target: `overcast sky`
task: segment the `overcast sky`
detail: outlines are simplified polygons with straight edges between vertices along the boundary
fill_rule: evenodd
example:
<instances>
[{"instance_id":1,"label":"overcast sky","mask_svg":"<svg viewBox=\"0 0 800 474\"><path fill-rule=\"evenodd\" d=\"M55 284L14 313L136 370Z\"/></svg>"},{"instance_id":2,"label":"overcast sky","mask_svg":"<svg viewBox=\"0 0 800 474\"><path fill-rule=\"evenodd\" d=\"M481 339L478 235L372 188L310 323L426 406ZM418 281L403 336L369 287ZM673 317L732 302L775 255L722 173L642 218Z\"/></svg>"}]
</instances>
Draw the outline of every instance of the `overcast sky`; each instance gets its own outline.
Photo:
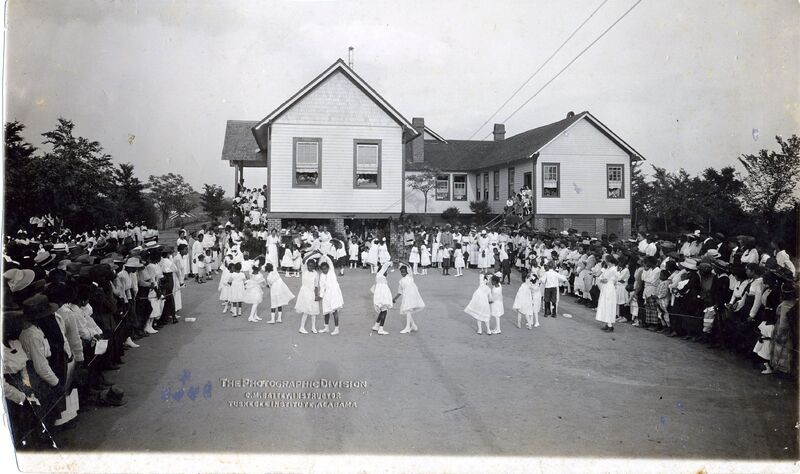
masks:
<instances>
[{"instance_id":1,"label":"overcast sky","mask_svg":"<svg viewBox=\"0 0 800 474\"><path fill-rule=\"evenodd\" d=\"M19 120L27 126L26 139L40 146L39 134L53 128L59 115L75 121L78 134L100 141L116 162L132 162L142 180L151 174L180 173L198 190L205 183L218 183L231 192L234 173L220 157L227 119L259 120L354 46L356 71L406 117L424 116L427 125L448 139L467 139L603 0L489 2L485 1L281 1L52 1L10 0L7 9L6 120ZM561 119L570 111L590 111L655 165L697 173L706 167L732 165L740 154L774 147L774 136L800 132L800 7L797 0L747 1L645 0L528 105L506 123L507 136ZM501 122L632 5L636 0L611 0L492 122ZM245 172L246 184L261 185L263 170L250 169ZM489 123L476 138L482 138L492 129Z\"/></svg>"}]
</instances>

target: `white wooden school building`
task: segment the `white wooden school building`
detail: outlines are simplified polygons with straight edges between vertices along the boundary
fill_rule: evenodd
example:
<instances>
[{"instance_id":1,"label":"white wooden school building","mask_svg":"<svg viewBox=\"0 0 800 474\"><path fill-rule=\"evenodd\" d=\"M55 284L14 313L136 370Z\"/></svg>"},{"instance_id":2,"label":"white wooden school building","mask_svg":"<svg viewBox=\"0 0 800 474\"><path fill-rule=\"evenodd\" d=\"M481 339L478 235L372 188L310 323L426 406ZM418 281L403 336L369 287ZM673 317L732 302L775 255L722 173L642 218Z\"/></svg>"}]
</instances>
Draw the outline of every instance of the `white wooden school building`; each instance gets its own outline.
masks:
<instances>
[{"instance_id":1,"label":"white wooden school building","mask_svg":"<svg viewBox=\"0 0 800 474\"><path fill-rule=\"evenodd\" d=\"M644 158L589 112L567 114L565 119L506 138L503 124L496 124L493 141L446 140L426 126L423 118L406 119L351 68L341 58L260 121L228 120L222 154L234 169L237 184L245 168L258 168L249 172L267 172L267 213L270 225L279 226L281 219L331 219L340 230L348 219L385 219L424 212L423 194L409 188L405 176L428 169L441 170L435 191L429 192L427 214L439 214L448 207L456 207L464 214L470 214L469 201L486 200L495 214L503 211L507 197L526 185L532 189L535 228L577 229L592 234L613 233L630 235L630 163Z\"/></svg>"}]
</instances>

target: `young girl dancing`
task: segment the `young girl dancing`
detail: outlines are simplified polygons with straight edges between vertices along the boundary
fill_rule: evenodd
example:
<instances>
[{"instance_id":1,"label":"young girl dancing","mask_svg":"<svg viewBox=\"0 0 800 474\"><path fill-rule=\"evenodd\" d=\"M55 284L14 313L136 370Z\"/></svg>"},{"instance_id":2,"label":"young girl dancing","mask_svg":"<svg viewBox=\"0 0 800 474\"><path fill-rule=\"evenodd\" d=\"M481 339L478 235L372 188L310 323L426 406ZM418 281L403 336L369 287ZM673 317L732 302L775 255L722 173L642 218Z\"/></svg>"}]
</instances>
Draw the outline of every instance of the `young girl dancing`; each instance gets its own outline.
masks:
<instances>
[{"instance_id":1,"label":"young girl dancing","mask_svg":"<svg viewBox=\"0 0 800 474\"><path fill-rule=\"evenodd\" d=\"M303 334L307 334L305 327L308 315L312 317L311 325L311 331L317 334L316 325L316 317L319 313L319 301L317 300L319 275L316 270L316 261L310 257L302 268L301 279L301 287L298 294L295 306L295 311L301 314L301 324L299 332Z\"/></svg>"},{"instance_id":2,"label":"young girl dancing","mask_svg":"<svg viewBox=\"0 0 800 474\"><path fill-rule=\"evenodd\" d=\"M241 271L241 263L233 263L231 265L228 283L230 287L229 291L228 300L233 306L233 316L238 318L242 313L242 303L244 295L244 283L246 279L244 275Z\"/></svg>"},{"instance_id":3,"label":"young girl dancing","mask_svg":"<svg viewBox=\"0 0 800 474\"><path fill-rule=\"evenodd\" d=\"M490 312L496 323L495 328L492 332L492 334L501 334L500 325L500 318L503 316L504 312L502 289L501 281L502 273L498 272L491 276L491 295Z\"/></svg>"},{"instance_id":4,"label":"young girl dancing","mask_svg":"<svg viewBox=\"0 0 800 474\"><path fill-rule=\"evenodd\" d=\"M295 248L293 243L285 250L280 262L280 266L286 277L290 277L293 269L293 259L292 250Z\"/></svg>"},{"instance_id":5,"label":"young girl dancing","mask_svg":"<svg viewBox=\"0 0 800 474\"><path fill-rule=\"evenodd\" d=\"M524 315L526 319L526 326L529 330L533 327L539 327L538 313L541 308L541 293L538 289L540 287L537 275L531 275L529 279L526 279L520 287L516 295L512 308L517 310L517 327L521 329L521 319ZM533 326L533 321L535 317L535 326Z\"/></svg>"},{"instance_id":6,"label":"young girl dancing","mask_svg":"<svg viewBox=\"0 0 800 474\"><path fill-rule=\"evenodd\" d=\"M248 321L251 322L257 322L262 320L257 313L258 306L263 300L263 288L267 285L263 275L260 271L261 262L260 258L255 260L255 263L252 268L250 278L245 281L245 290L243 298L243 302L252 305Z\"/></svg>"},{"instance_id":7,"label":"young girl dancing","mask_svg":"<svg viewBox=\"0 0 800 474\"><path fill-rule=\"evenodd\" d=\"M322 256L320 266L321 274L319 280L319 296L321 299L325 325L320 333L328 332L330 315L333 314L334 320L334 328L330 335L335 335L339 334L339 315L338 311L343 307L344 303L342 293L338 283L335 270L333 264L328 256Z\"/></svg>"},{"instance_id":8,"label":"young girl dancing","mask_svg":"<svg viewBox=\"0 0 800 474\"><path fill-rule=\"evenodd\" d=\"M393 300L394 303L401 295L403 298L400 308L400 313L406 315L406 327L400 331L403 334L419 330L413 318L412 314L420 311L425 308L425 304L420 295L412 276L408 272L408 267L404 265L400 269L401 277L397 293Z\"/></svg>"},{"instance_id":9,"label":"young girl dancing","mask_svg":"<svg viewBox=\"0 0 800 474\"><path fill-rule=\"evenodd\" d=\"M491 290L487 283L487 276L483 274L479 274L479 287L475 290L469 303L464 311L477 320L478 328L477 334L482 334L482 323L486 324L487 334L491 334L489 324L491 316Z\"/></svg>"},{"instance_id":10,"label":"young girl dancing","mask_svg":"<svg viewBox=\"0 0 800 474\"><path fill-rule=\"evenodd\" d=\"M373 306L378 315L377 320L371 329L376 332L380 335L390 334L384 330L384 326L388 309L393 308L393 298L385 275L389 267L392 265L391 262L386 262L381 268L376 275L375 279L375 283L371 290L373 294Z\"/></svg>"},{"instance_id":11,"label":"young girl dancing","mask_svg":"<svg viewBox=\"0 0 800 474\"><path fill-rule=\"evenodd\" d=\"M290 302L295 296L290 290L278 273L273 267L271 263L266 263L265 270L267 274L266 280L266 284L270 289L271 318L268 322L269 324L282 323L282 307Z\"/></svg>"}]
</instances>

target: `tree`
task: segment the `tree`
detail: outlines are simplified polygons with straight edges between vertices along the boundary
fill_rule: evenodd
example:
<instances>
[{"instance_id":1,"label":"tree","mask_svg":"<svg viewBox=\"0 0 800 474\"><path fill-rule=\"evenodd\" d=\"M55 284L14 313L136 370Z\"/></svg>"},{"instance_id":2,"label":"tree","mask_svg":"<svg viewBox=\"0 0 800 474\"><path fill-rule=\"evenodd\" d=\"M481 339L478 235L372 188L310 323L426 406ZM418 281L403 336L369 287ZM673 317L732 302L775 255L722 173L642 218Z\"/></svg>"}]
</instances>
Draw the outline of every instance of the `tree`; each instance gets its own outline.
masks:
<instances>
[{"instance_id":1,"label":"tree","mask_svg":"<svg viewBox=\"0 0 800 474\"><path fill-rule=\"evenodd\" d=\"M769 230L774 224L778 213L796 205L798 199L795 195L800 179L800 138L794 135L787 140L783 140L779 135L775 137L781 149L780 153L763 149L756 155L742 155L738 160L749 174L744 178L743 201L747 209L763 222Z\"/></svg>"},{"instance_id":2,"label":"tree","mask_svg":"<svg viewBox=\"0 0 800 474\"><path fill-rule=\"evenodd\" d=\"M224 197L225 191L221 186L213 184L204 184L204 190L201 196L201 203L204 210L212 221L217 219L223 216L228 208L226 206Z\"/></svg>"},{"instance_id":3,"label":"tree","mask_svg":"<svg viewBox=\"0 0 800 474\"><path fill-rule=\"evenodd\" d=\"M153 214L153 205L151 201L147 199L144 193L147 186L134 176L134 166L129 163L121 163L113 170L116 190L114 194L118 214L117 221L127 220L138 223L144 220L149 225L156 225L152 218Z\"/></svg>"},{"instance_id":4,"label":"tree","mask_svg":"<svg viewBox=\"0 0 800 474\"><path fill-rule=\"evenodd\" d=\"M32 167L30 171L30 193L37 198L35 214L51 213L55 216L59 216L66 222L79 229L93 228L112 221L114 216L114 206L111 198L114 189L113 168L110 155L106 154L99 142L74 135L74 122L60 117L55 130L41 134L44 138L43 143L52 147L52 151L45 154L41 157L31 160Z\"/></svg>"},{"instance_id":5,"label":"tree","mask_svg":"<svg viewBox=\"0 0 800 474\"><path fill-rule=\"evenodd\" d=\"M4 135L5 139L5 153L4 157L5 175L5 200L6 226L13 228L33 215L33 207L35 203L35 196L31 196L29 190L30 178L30 165L34 157L36 149L33 145L24 140L22 133L25 128L25 124L16 121L5 123Z\"/></svg>"},{"instance_id":6,"label":"tree","mask_svg":"<svg viewBox=\"0 0 800 474\"><path fill-rule=\"evenodd\" d=\"M479 222L483 223L488 215L491 211L491 209L488 202L484 200L480 201L472 201L469 203L470 209L478 218Z\"/></svg>"},{"instance_id":7,"label":"tree","mask_svg":"<svg viewBox=\"0 0 800 474\"><path fill-rule=\"evenodd\" d=\"M456 207L450 207L441 213L441 218L446 221L452 224L459 218L460 214L460 210Z\"/></svg>"},{"instance_id":8,"label":"tree","mask_svg":"<svg viewBox=\"0 0 800 474\"><path fill-rule=\"evenodd\" d=\"M165 226L171 212L176 211L179 215L191 210L191 204L190 195L195 192L190 185L186 183L183 177L174 173L170 173L160 176L149 175L148 186L150 190L149 195L160 214L162 230Z\"/></svg>"},{"instance_id":9,"label":"tree","mask_svg":"<svg viewBox=\"0 0 800 474\"><path fill-rule=\"evenodd\" d=\"M424 213L427 213L428 193L436 188L437 177L441 174L441 171L430 168L426 168L418 173L413 174L406 177L409 186L412 190L416 190L422 193L424 198Z\"/></svg>"},{"instance_id":10,"label":"tree","mask_svg":"<svg viewBox=\"0 0 800 474\"><path fill-rule=\"evenodd\" d=\"M651 194L651 190L649 184L647 183L641 170L641 162L632 162L630 170L631 174L631 204L634 229L638 229L641 224L647 224L647 210L649 206Z\"/></svg>"}]
</instances>

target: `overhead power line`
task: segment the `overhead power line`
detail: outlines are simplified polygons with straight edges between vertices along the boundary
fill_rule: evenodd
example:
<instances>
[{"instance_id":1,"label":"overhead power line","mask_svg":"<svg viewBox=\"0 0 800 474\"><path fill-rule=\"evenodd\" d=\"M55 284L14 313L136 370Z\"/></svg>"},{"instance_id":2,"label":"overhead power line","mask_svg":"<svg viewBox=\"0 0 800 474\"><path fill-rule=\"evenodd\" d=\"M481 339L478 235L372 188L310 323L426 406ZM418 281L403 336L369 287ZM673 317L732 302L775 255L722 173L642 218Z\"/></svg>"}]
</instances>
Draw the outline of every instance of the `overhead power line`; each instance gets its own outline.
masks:
<instances>
[{"instance_id":1,"label":"overhead power line","mask_svg":"<svg viewBox=\"0 0 800 474\"><path fill-rule=\"evenodd\" d=\"M603 0L601 4L596 8L591 13L566 39L522 84L488 119L468 138L470 140L479 133L481 129L485 126L526 86L550 61L582 28L607 2L609 0Z\"/></svg>"},{"instance_id":2,"label":"overhead power line","mask_svg":"<svg viewBox=\"0 0 800 474\"><path fill-rule=\"evenodd\" d=\"M637 0L631 7L607 28L586 47L576 56L570 61L554 76L549 80L535 93L508 116L503 122L504 124L523 108L557 78L577 60L611 30L637 6L643 1L641 0ZM490 136L493 133L491 132L481 139L484 140Z\"/></svg>"}]
</instances>

